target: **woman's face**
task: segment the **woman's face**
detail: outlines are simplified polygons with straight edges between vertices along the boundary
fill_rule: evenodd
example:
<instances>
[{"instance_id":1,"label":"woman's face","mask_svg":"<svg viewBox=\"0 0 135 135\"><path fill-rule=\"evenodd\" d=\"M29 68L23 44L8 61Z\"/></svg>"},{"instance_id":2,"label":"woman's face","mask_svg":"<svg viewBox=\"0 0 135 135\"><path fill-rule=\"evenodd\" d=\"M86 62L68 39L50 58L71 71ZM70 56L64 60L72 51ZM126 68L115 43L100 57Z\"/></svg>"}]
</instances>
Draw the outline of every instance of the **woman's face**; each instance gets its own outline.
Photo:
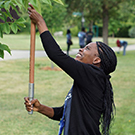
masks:
<instances>
[{"instance_id":1,"label":"woman's face","mask_svg":"<svg viewBox=\"0 0 135 135\"><path fill-rule=\"evenodd\" d=\"M99 56L96 43L92 42L93 43L90 43L83 48L80 48L79 51L76 56L75 60L77 60L84 63L89 64L93 64L96 57L97 58L98 57L99 59Z\"/></svg>"}]
</instances>

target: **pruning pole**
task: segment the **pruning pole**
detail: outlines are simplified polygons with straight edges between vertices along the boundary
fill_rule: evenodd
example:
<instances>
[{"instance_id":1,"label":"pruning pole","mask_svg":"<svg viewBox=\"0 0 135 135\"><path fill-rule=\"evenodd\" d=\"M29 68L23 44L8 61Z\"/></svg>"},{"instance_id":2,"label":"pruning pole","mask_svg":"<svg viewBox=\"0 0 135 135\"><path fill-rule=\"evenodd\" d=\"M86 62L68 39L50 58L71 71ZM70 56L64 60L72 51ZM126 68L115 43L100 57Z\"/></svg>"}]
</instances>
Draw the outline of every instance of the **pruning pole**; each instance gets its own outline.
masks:
<instances>
[{"instance_id":1,"label":"pruning pole","mask_svg":"<svg viewBox=\"0 0 135 135\"><path fill-rule=\"evenodd\" d=\"M34 73L35 59L35 31L36 27L34 23L31 21L31 31L30 46L30 57L29 72L29 100L32 101L30 100L34 99ZM33 114L33 109L32 111L28 112L29 114Z\"/></svg>"}]
</instances>

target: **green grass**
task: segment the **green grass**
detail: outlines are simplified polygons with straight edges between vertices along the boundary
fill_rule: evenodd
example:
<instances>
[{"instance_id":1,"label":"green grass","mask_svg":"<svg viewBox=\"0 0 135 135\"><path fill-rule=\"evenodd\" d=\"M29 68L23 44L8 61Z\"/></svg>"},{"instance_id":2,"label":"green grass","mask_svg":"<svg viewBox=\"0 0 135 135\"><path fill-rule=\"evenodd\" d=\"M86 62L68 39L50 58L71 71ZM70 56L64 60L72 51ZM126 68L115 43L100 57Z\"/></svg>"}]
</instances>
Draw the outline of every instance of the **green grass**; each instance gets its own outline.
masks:
<instances>
[{"instance_id":1,"label":"green grass","mask_svg":"<svg viewBox=\"0 0 135 135\"><path fill-rule=\"evenodd\" d=\"M28 115L27 111L25 110L23 97L28 96L29 72L29 59L21 59L23 60L18 60L0 61L0 70L1 68L0 75L0 135L57 135L58 131L58 124L59 122L51 120L36 112L32 115ZM111 135L135 135L135 116L134 118L135 110L135 100L134 96L135 90L135 64L134 59L135 55L135 51L127 51L126 56L123 56L122 53L117 54L118 61L118 65L116 70L112 75L111 73L112 79L111 79L114 90L114 96L116 107L116 113L115 120L112 126ZM51 61L46 57L44 58L36 58L35 65L35 98L39 99L40 102L49 106L61 106L68 91L71 87L73 81L67 74L62 71L48 71L42 70L42 67L51 66ZM64 40L58 42L64 43L66 41Z\"/></svg>"},{"instance_id":2,"label":"green grass","mask_svg":"<svg viewBox=\"0 0 135 135\"><path fill-rule=\"evenodd\" d=\"M0 63L1 75L0 80L1 84L0 89L0 134L3 135L7 134L10 135L52 135L57 134L58 130L58 122L55 122L37 113L35 113L31 116L32 115L28 115L27 111L25 110L23 97L28 96L29 71L29 60L25 59L26 60L5 61L1 61ZM70 89L72 80L62 71L47 71L41 70L42 67L51 66L51 62L46 58L39 58L41 59L36 59L35 68L35 98L37 98L43 103L50 106L61 106L68 91Z\"/></svg>"},{"instance_id":3,"label":"green grass","mask_svg":"<svg viewBox=\"0 0 135 135\"><path fill-rule=\"evenodd\" d=\"M28 34L16 34L18 35L13 34L7 35L8 34L4 35L4 39L3 37L0 42L7 44L10 48L12 50L29 50L30 46L30 35ZM62 50L66 50L67 46L66 41L66 36L61 36L63 37L54 37L59 44L62 49ZM37 33L36 38L36 50L43 50L39 35ZM72 44L71 49L79 48L79 42L78 37L72 37L73 45ZM118 38L113 38L109 37L108 39L109 43L108 45L112 47L116 46L116 41ZM135 44L134 38L120 38L119 39L127 41L129 45ZM102 41L104 40L100 37L94 37L93 40L93 42L98 41Z\"/></svg>"},{"instance_id":4,"label":"green grass","mask_svg":"<svg viewBox=\"0 0 135 135\"><path fill-rule=\"evenodd\" d=\"M127 54L125 57L121 55L118 55L118 64L116 72L113 75L112 81L114 89L115 100L116 104L116 116L112 130L113 135L134 135L135 133L135 116L134 118L135 106L134 108L135 100L134 96L135 90L135 69L134 71L135 64L134 59L135 51L130 51L132 52L127 52Z\"/></svg>"}]
</instances>

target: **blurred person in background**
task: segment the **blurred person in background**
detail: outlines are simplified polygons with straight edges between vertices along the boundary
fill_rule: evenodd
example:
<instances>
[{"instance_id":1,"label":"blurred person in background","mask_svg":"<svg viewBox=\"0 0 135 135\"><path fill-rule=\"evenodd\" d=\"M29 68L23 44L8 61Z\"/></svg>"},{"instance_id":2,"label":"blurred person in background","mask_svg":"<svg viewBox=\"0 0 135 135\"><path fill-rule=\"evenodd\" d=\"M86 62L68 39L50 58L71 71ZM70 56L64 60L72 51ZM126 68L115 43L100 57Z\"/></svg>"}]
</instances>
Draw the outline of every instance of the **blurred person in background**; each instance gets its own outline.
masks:
<instances>
[{"instance_id":1,"label":"blurred person in background","mask_svg":"<svg viewBox=\"0 0 135 135\"><path fill-rule=\"evenodd\" d=\"M116 43L120 50L121 47L123 47L123 55L126 55L126 48L128 44L127 41L119 40L119 38L116 42ZM118 51L118 53L119 53L119 52Z\"/></svg>"},{"instance_id":2,"label":"blurred person in background","mask_svg":"<svg viewBox=\"0 0 135 135\"><path fill-rule=\"evenodd\" d=\"M92 42L92 37L93 39L94 34L91 29L90 27L89 30L86 34L86 46L87 44Z\"/></svg>"},{"instance_id":3,"label":"blurred person in background","mask_svg":"<svg viewBox=\"0 0 135 135\"><path fill-rule=\"evenodd\" d=\"M81 30L78 34L79 42L80 48L84 48L85 46L85 41L86 35L85 28L83 26Z\"/></svg>"},{"instance_id":4,"label":"blurred person in background","mask_svg":"<svg viewBox=\"0 0 135 135\"><path fill-rule=\"evenodd\" d=\"M69 55L70 46L73 44L71 38L71 32L69 28L67 31L66 37L67 35L67 55Z\"/></svg>"}]
</instances>

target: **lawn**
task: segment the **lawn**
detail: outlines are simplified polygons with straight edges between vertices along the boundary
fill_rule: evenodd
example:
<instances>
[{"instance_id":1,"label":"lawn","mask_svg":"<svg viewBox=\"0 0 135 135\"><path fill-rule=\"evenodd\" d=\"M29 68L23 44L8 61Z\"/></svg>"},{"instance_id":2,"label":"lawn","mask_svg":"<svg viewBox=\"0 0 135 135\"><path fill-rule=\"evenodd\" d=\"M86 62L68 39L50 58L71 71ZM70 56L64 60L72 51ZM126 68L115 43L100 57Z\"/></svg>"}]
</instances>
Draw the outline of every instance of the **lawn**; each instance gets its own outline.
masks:
<instances>
[{"instance_id":1,"label":"lawn","mask_svg":"<svg viewBox=\"0 0 135 135\"><path fill-rule=\"evenodd\" d=\"M0 82L1 80L0 95L1 110L0 113L1 118L0 127L0 134L4 135L6 134L10 135L29 134L39 134L52 135L57 134L58 128L58 122L55 122L37 113L35 113L31 116L26 113L23 103L23 97L28 95L29 62L28 58L23 60L5 61L0 61L1 75ZM134 71L135 64L134 59L135 51L131 51L126 53L128 54L124 58L121 54L117 55L118 57L118 64L116 72L112 74L112 81L114 89L114 93L116 106L116 116L112 130L112 135L133 135L135 132L134 128L135 124L134 111L135 113L134 105L135 101L134 97L135 87L135 69ZM46 71L41 69L47 66L51 66L51 62L46 58L37 58L35 65L35 98L37 98L43 103L50 106L59 106L63 104L64 98L71 86L72 80L62 71ZM29 50L30 35L26 34L27 35L22 35L16 34L18 35L4 35L4 38L0 41L3 43L8 44L11 50ZM66 37L65 36L61 37L54 37L60 45L63 50L66 50ZM36 35L36 50L43 50L41 43L39 35ZM74 45L70 48L79 48L77 36L72 38ZM109 44L111 47L116 46L115 41L116 43L117 38L109 38ZM134 39L130 38L120 38L120 39L128 41L129 44L134 44ZM102 38L98 37L98 38L94 37L92 41L102 41Z\"/></svg>"},{"instance_id":2,"label":"lawn","mask_svg":"<svg viewBox=\"0 0 135 135\"><path fill-rule=\"evenodd\" d=\"M10 48L12 50L29 50L30 46L30 35L28 34L16 34L18 35L12 34L8 35L6 34L2 40L1 38L1 42L7 44ZM67 47L66 42L66 36L61 36L63 37L54 37L62 49L62 50L66 50ZM36 50L41 50L43 49L41 43L39 34L37 34L36 37ZM72 37L73 45L72 44L71 49L79 48L79 42L78 37ZM114 38L110 37L108 39L109 43L108 45L112 47L116 46L116 40L119 38ZM129 45L131 45L135 44L135 42L134 38L120 38L119 39L127 41ZM100 37L94 37L93 39L94 43L96 41L102 41L104 40Z\"/></svg>"},{"instance_id":3,"label":"lawn","mask_svg":"<svg viewBox=\"0 0 135 135\"><path fill-rule=\"evenodd\" d=\"M0 134L3 135L57 135L58 131L58 124L59 122L51 120L38 113L34 112L34 115L29 115L25 109L23 97L28 96L29 71L29 59L22 59L19 60L0 61L0 67L1 71L0 84ZM112 75L111 73L112 78L111 80L113 85L114 91L114 96L116 107L116 114L114 122L112 126L111 135L135 135L135 100L134 96L135 90L135 64L134 60L135 56L135 51L128 51L125 57L121 54L117 54L118 61L118 65L116 70ZM49 106L61 106L68 91L71 87L72 81L73 81L67 74L62 71L47 71L42 69L45 67L51 66L51 61L46 57L44 58L36 58L35 63L35 98L39 99L40 102Z\"/></svg>"}]
</instances>

